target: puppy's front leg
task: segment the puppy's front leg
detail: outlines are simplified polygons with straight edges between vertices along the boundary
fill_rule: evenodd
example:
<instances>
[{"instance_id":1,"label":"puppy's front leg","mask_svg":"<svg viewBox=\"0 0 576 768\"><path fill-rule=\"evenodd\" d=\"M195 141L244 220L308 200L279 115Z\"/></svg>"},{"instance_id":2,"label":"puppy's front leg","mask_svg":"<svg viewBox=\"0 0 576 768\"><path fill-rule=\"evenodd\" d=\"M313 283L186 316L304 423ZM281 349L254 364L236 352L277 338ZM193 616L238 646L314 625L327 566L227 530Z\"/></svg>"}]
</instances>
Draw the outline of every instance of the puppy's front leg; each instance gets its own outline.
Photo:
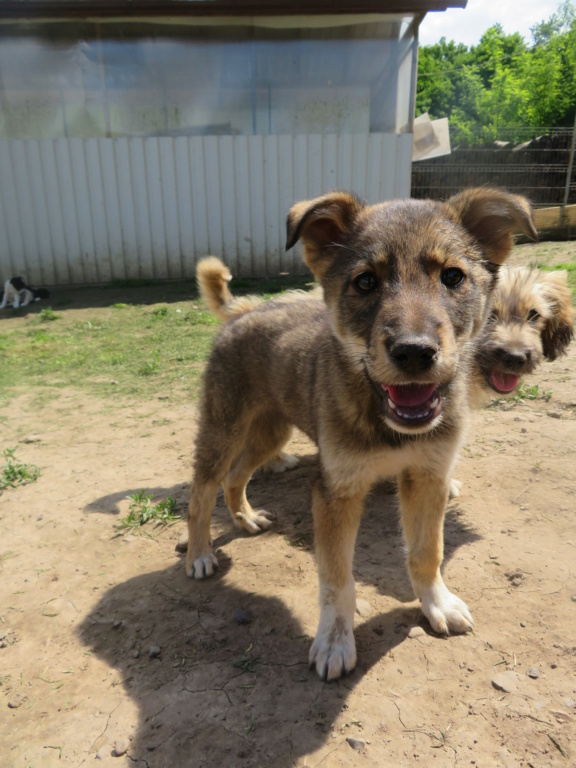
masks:
<instances>
[{"instance_id":1,"label":"puppy's front leg","mask_svg":"<svg viewBox=\"0 0 576 768\"><path fill-rule=\"evenodd\" d=\"M402 472L399 479L399 492L403 526L408 552L408 568L412 584L417 597L421 600L423 612L436 632L443 634L467 632L472 629L473 621L469 609L463 601L447 589L439 572L443 557L443 533L444 517L450 483L449 479L439 477L430 472L413 468Z\"/></svg>"},{"instance_id":2,"label":"puppy's front leg","mask_svg":"<svg viewBox=\"0 0 576 768\"><path fill-rule=\"evenodd\" d=\"M312 503L314 521L315 549L319 575L321 616L316 636L309 654L310 665L315 665L318 675L325 680L335 679L352 670L356 663L356 652L353 631L355 604L355 589L352 571L352 565L355 541L363 506L363 498L348 496L327 489L323 482L319 481L313 490Z\"/></svg>"}]
</instances>

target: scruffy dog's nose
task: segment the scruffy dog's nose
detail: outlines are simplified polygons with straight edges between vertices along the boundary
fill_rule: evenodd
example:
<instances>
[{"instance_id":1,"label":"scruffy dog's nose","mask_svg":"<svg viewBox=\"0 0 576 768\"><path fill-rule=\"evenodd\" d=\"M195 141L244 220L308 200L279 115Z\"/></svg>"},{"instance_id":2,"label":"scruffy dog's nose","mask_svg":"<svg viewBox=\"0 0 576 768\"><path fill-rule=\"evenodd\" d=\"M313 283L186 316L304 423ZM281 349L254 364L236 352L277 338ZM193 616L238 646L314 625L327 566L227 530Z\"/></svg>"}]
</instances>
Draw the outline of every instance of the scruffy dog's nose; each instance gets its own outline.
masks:
<instances>
[{"instance_id":1,"label":"scruffy dog's nose","mask_svg":"<svg viewBox=\"0 0 576 768\"><path fill-rule=\"evenodd\" d=\"M393 343L389 350L390 355L395 364L403 371L409 373L420 373L429 370L432 366L438 353L438 348L426 340L413 340L415 341Z\"/></svg>"},{"instance_id":2,"label":"scruffy dog's nose","mask_svg":"<svg viewBox=\"0 0 576 768\"><path fill-rule=\"evenodd\" d=\"M531 354L529 350L521 351L523 350L510 350L502 347L495 349L495 355L498 360L507 367L513 370L521 369L525 365L531 361Z\"/></svg>"}]
</instances>

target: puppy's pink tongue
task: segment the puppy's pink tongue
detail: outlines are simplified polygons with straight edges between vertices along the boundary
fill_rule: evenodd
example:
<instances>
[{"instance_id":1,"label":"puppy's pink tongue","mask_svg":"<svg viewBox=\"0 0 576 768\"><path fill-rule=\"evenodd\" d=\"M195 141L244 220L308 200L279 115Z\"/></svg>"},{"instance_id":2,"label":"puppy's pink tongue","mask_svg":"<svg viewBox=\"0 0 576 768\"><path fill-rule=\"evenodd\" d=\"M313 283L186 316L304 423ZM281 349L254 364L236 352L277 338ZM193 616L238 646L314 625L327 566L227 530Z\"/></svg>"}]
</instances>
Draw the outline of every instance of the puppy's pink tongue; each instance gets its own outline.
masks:
<instances>
[{"instance_id":1,"label":"puppy's pink tongue","mask_svg":"<svg viewBox=\"0 0 576 768\"><path fill-rule=\"evenodd\" d=\"M491 377L491 381L495 388L501 392L511 392L517 386L519 379L519 375L496 372L492 372Z\"/></svg>"},{"instance_id":2,"label":"puppy's pink tongue","mask_svg":"<svg viewBox=\"0 0 576 768\"><path fill-rule=\"evenodd\" d=\"M395 405L411 407L422 405L431 398L437 387L436 384L412 384L408 385L386 386L382 385L383 389L388 392L388 395Z\"/></svg>"}]
</instances>

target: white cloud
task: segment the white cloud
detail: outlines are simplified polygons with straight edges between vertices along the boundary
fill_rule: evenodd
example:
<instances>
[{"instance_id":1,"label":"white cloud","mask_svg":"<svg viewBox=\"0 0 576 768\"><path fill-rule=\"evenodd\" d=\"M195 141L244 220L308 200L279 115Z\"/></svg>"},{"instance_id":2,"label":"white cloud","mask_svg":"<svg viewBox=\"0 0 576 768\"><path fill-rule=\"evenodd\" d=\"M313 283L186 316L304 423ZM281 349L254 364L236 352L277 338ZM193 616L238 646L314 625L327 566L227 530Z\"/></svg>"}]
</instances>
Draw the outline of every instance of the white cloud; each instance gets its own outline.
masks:
<instances>
[{"instance_id":1,"label":"white cloud","mask_svg":"<svg viewBox=\"0 0 576 768\"><path fill-rule=\"evenodd\" d=\"M428 13L420 27L419 41L423 46L438 42L441 37L468 45L476 45L485 31L495 23L501 23L506 34L517 32L523 35L527 42L531 43L530 27L543 20L547 20L557 9L561 0L522 0L522 2L506 2L502 0L468 0L467 8L463 9L451 9L444 12L434 12Z\"/></svg>"}]
</instances>

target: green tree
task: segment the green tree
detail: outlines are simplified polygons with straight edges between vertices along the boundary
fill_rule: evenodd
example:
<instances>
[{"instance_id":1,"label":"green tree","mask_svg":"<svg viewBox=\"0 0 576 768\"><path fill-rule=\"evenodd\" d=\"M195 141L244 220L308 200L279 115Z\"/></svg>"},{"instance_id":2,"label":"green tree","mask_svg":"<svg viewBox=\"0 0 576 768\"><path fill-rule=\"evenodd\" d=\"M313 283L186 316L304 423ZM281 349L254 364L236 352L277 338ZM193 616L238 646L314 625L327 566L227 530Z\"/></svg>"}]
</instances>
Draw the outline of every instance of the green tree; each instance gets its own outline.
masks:
<instances>
[{"instance_id":1,"label":"green tree","mask_svg":"<svg viewBox=\"0 0 576 768\"><path fill-rule=\"evenodd\" d=\"M572 125L576 108L576 11L570 0L565 0L551 17L532 28L533 42L530 46L518 33L507 35L497 23L485 32L477 46L468 47L443 38L438 44L420 48L417 96L417 114L428 111L432 118L446 117L450 119L452 132L457 141L477 142L481 140L492 140L518 126L532 127Z\"/></svg>"}]
</instances>

